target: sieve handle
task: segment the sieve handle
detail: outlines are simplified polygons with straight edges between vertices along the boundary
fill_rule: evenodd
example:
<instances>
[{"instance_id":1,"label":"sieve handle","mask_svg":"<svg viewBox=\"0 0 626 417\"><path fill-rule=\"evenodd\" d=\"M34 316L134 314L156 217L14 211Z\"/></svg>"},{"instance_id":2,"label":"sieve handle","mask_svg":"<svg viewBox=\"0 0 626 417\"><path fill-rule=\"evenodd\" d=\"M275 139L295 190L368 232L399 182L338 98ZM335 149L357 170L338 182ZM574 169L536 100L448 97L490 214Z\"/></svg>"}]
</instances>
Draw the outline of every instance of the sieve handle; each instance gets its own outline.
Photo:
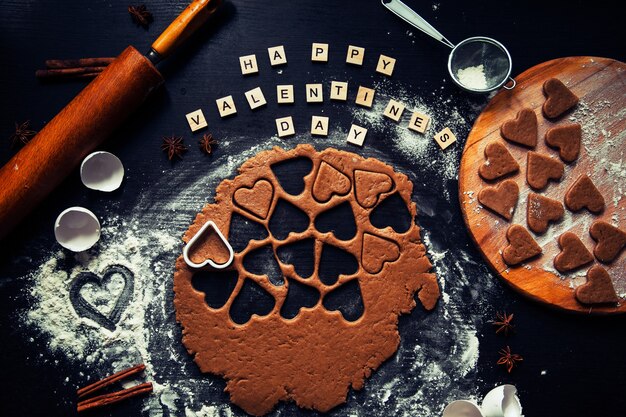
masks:
<instances>
[{"instance_id":1,"label":"sieve handle","mask_svg":"<svg viewBox=\"0 0 626 417\"><path fill-rule=\"evenodd\" d=\"M512 90L514 89L516 85L516 81L514 78L510 77L509 77L507 82L503 85L503 88L507 90Z\"/></svg>"},{"instance_id":2,"label":"sieve handle","mask_svg":"<svg viewBox=\"0 0 626 417\"><path fill-rule=\"evenodd\" d=\"M454 49L454 45L417 13L400 0L381 0L382 5L402 19L416 28L435 39L447 46Z\"/></svg>"}]
</instances>

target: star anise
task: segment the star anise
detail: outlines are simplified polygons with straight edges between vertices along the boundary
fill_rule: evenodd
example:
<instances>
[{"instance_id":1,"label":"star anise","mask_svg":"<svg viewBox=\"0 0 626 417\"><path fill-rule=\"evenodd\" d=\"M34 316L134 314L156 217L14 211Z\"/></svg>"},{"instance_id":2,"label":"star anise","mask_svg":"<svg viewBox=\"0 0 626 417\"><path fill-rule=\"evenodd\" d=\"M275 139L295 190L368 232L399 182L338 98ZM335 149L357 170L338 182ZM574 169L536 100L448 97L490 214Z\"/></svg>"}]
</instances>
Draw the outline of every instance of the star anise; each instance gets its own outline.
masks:
<instances>
[{"instance_id":1,"label":"star anise","mask_svg":"<svg viewBox=\"0 0 626 417\"><path fill-rule=\"evenodd\" d=\"M496 320L492 321L492 325L496 326L496 334L502 332L506 335L508 335L509 331L513 331L514 327L511 323L513 319L514 315L512 314L508 314L505 312L502 313L497 311L496 316Z\"/></svg>"},{"instance_id":2,"label":"star anise","mask_svg":"<svg viewBox=\"0 0 626 417\"><path fill-rule=\"evenodd\" d=\"M168 159L171 160L175 157L182 159L182 154L187 151L187 147L183 143L183 137L172 136L164 137L161 147L162 150L167 153Z\"/></svg>"},{"instance_id":3,"label":"star anise","mask_svg":"<svg viewBox=\"0 0 626 417\"><path fill-rule=\"evenodd\" d=\"M147 29L149 25L153 20L152 14L148 11L146 5L141 5L137 6L128 6L128 11L134 23Z\"/></svg>"},{"instance_id":4,"label":"star anise","mask_svg":"<svg viewBox=\"0 0 626 417\"><path fill-rule=\"evenodd\" d=\"M209 134L204 134L202 138L200 139L199 144L202 151L209 155L211 155L213 151L213 147L217 146L218 141L214 139L211 133L207 133Z\"/></svg>"},{"instance_id":5,"label":"star anise","mask_svg":"<svg viewBox=\"0 0 626 417\"><path fill-rule=\"evenodd\" d=\"M15 132L10 137L11 145L15 146L19 144L24 145L29 142L31 138L35 136L37 132L29 129L30 122L28 120L20 124L15 121Z\"/></svg>"},{"instance_id":6,"label":"star anise","mask_svg":"<svg viewBox=\"0 0 626 417\"><path fill-rule=\"evenodd\" d=\"M523 361L523 357L521 355L512 353L511 348L507 345L505 348L500 350L500 357L497 362L498 365L502 365L506 367L508 373L510 373L517 363Z\"/></svg>"}]
</instances>

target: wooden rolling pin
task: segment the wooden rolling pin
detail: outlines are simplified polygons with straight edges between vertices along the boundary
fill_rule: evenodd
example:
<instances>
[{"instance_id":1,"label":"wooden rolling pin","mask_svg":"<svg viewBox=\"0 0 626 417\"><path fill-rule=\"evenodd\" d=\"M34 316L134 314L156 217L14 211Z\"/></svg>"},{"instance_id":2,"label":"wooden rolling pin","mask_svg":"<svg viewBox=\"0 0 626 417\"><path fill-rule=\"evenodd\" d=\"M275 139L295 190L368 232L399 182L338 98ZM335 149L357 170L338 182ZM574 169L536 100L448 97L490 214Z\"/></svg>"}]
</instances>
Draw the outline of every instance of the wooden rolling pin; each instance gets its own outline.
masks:
<instances>
[{"instance_id":1,"label":"wooden rolling pin","mask_svg":"<svg viewBox=\"0 0 626 417\"><path fill-rule=\"evenodd\" d=\"M219 6L221 0L195 0L177 17L152 45L150 52L145 56L130 45L97 77L83 90L28 143L0 169L0 239L4 238L19 222L75 169L85 157L99 145L135 110L140 106L150 93L163 83L163 77L154 65L168 56L207 20Z\"/></svg>"}]
</instances>

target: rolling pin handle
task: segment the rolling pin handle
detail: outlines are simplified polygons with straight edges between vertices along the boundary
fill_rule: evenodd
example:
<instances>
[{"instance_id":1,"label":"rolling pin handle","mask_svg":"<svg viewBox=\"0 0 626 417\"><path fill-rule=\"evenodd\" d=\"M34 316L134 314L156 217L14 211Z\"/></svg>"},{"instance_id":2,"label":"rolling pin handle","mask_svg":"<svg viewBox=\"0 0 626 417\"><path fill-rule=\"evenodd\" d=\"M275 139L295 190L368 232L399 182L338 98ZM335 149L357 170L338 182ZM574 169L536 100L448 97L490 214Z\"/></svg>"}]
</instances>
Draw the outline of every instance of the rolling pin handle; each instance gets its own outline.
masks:
<instances>
[{"instance_id":1,"label":"rolling pin handle","mask_svg":"<svg viewBox=\"0 0 626 417\"><path fill-rule=\"evenodd\" d=\"M214 13L221 4L221 0L194 0L165 30L152 45L152 50L162 59L166 58L179 46L207 21L210 16ZM149 52L148 57L154 63Z\"/></svg>"}]
</instances>

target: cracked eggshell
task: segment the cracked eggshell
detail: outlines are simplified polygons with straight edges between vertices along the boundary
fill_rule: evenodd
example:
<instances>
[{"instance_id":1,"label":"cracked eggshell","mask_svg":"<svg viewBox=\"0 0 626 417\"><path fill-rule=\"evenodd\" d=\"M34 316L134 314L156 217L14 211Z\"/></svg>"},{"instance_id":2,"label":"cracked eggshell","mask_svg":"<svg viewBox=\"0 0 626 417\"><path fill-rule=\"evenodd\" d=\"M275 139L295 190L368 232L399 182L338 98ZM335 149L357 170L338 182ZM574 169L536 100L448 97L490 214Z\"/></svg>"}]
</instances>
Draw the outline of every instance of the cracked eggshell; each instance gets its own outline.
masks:
<instances>
[{"instance_id":1,"label":"cracked eggshell","mask_svg":"<svg viewBox=\"0 0 626 417\"><path fill-rule=\"evenodd\" d=\"M476 404L470 401L466 400L457 400L452 402L444 409L442 417L484 417L480 410Z\"/></svg>"},{"instance_id":2,"label":"cracked eggshell","mask_svg":"<svg viewBox=\"0 0 626 417\"><path fill-rule=\"evenodd\" d=\"M484 417L523 417L521 413L522 411L521 403L516 395L517 390L515 386L507 384L499 386L491 390L484 398L481 407Z\"/></svg>"},{"instance_id":3,"label":"cracked eggshell","mask_svg":"<svg viewBox=\"0 0 626 417\"><path fill-rule=\"evenodd\" d=\"M100 224L97 218L92 212L85 208L81 207L70 207L62 212L57 218L55 222L54 231L55 237L58 243L65 248L75 252L79 252L84 251L92 247L100 239Z\"/></svg>"},{"instance_id":4,"label":"cracked eggshell","mask_svg":"<svg viewBox=\"0 0 626 417\"><path fill-rule=\"evenodd\" d=\"M119 188L124 178L124 168L119 158L109 152L99 151L88 155L83 161L80 168L80 174L81 180L85 186L91 189L99 191L110 192Z\"/></svg>"}]
</instances>

